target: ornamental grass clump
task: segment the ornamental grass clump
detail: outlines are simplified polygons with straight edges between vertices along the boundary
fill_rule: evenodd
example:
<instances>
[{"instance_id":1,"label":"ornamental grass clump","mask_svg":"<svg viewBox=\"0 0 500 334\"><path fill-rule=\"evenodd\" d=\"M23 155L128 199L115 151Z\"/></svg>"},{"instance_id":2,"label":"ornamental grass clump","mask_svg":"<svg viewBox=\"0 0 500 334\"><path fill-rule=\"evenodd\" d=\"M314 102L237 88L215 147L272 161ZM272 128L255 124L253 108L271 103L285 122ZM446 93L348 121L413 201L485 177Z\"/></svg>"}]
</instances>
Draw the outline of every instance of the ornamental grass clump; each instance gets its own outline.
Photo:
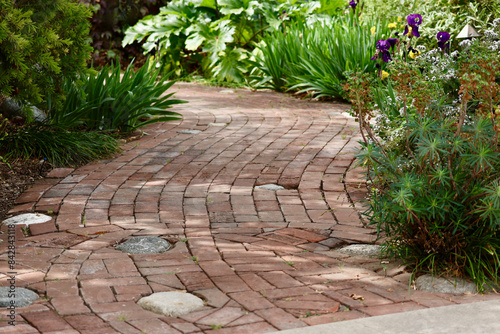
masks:
<instances>
[{"instance_id":1,"label":"ornamental grass clump","mask_svg":"<svg viewBox=\"0 0 500 334\"><path fill-rule=\"evenodd\" d=\"M37 159L44 159L54 167L73 166L80 166L95 160L107 158L111 158L114 154L118 153L122 150L115 138L106 134L97 132L79 132L81 131L70 132L63 129L48 126L40 124L33 123L19 127L9 128L7 135L0 139L0 147L9 148L3 157L9 161Z\"/></svg>"},{"instance_id":2,"label":"ornamental grass clump","mask_svg":"<svg viewBox=\"0 0 500 334\"><path fill-rule=\"evenodd\" d=\"M366 214L371 224L376 225L379 232L384 232L384 250L387 255L402 258L414 267L414 274L429 272L435 275L450 275L472 279L481 292L488 285L497 286L499 282L500 258L500 150L498 144L500 129L500 71L498 34L494 31L500 27L500 20L495 22L485 38L463 43L461 51L448 54L449 35L444 32L437 35L437 48L413 58L407 57L411 48L415 47L416 26L415 16L410 15L406 34L397 43L402 47L391 54L392 61L383 56L388 47L378 47L377 58L389 73L388 79L381 80L381 69L376 76L354 74L344 88L348 93L364 139L358 158L359 164L366 167L371 196Z\"/></svg>"},{"instance_id":3,"label":"ornamental grass clump","mask_svg":"<svg viewBox=\"0 0 500 334\"><path fill-rule=\"evenodd\" d=\"M346 16L311 23L299 22L288 27L286 31L276 31L266 37L260 47L262 53L253 64L258 71L259 75L254 77L255 81L254 86L258 88L271 88L278 91L293 91L299 94L304 94L317 98L345 98L342 86L346 79L345 73L351 71L374 72L376 64L369 59L375 51L374 42L390 33L386 23L382 20L368 18L361 23L355 16ZM373 34L369 27L375 28Z\"/></svg>"},{"instance_id":4,"label":"ornamental grass clump","mask_svg":"<svg viewBox=\"0 0 500 334\"><path fill-rule=\"evenodd\" d=\"M130 132L151 123L177 120L181 119L181 114L168 110L172 105L188 102L172 98L173 93L166 93L175 81L165 82L161 80L157 81L159 74L159 69L155 69L152 61L148 60L139 70L134 71L132 62L123 73L118 66L113 65L103 67L95 76L91 75L82 77L79 82L67 80L64 86L66 97L65 103L62 108L50 110L49 117L51 124L64 128L71 128L82 127L87 130L100 131L113 131Z\"/></svg>"}]
</instances>

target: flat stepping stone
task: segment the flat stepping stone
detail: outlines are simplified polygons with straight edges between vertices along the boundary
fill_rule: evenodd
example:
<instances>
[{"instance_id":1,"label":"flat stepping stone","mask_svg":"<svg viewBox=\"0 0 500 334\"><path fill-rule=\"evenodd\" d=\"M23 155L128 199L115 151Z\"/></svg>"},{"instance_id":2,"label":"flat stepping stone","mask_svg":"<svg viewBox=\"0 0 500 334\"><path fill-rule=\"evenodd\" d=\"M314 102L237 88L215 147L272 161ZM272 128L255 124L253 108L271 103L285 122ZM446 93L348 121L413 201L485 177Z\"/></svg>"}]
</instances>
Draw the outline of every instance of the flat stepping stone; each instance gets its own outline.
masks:
<instances>
[{"instance_id":1,"label":"flat stepping stone","mask_svg":"<svg viewBox=\"0 0 500 334\"><path fill-rule=\"evenodd\" d=\"M202 132L203 131L197 130L178 130L180 131L176 131L180 134L198 134Z\"/></svg>"},{"instance_id":2,"label":"flat stepping stone","mask_svg":"<svg viewBox=\"0 0 500 334\"><path fill-rule=\"evenodd\" d=\"M177 317L200 309L204 307L204 301L198 297L191 294L173 291L168 292L162 292L154 293L149 296L142 298L136 303L144 309L160 314L171 317Z\"/></svg>"},{"instance_id":3,"label":"flat stepping stone","mask_svg":"<svg viewBox=\"0 0 500 334\"><path fill-rule=\"evenodd\" d=\"M35 224L39 224L44 223L49 221L53 218L51 217L43 214L33 213L26 213L28 214L23 214L12 217L3 221L4 224L25 225L27 226Z\"/></svg>"},{"instance_id":4,"label":"flat stepping stone","mask_svg":"<svg viewBox=\"0 0 500 334\"><path fill-rule=\"evenodd\" d=\"M456 278L434 277L431 275L426 274L421 276L416 279L416 286L418 290L436 293L454 293L458 294L469 293L477 294L477 289L476 285L472 282L467 281L461 278Z\"/></svg>"},{"instance_id":5,"label":"flat stepping stone","mask_svg":"<svg viewBox=\"0 0 500 334\"><path fill-rule=\"evenodd\" d=\"M255 187L255 189L262 189L274 191L280 190L284 190L286 189L282 186L275 184L266 184L264 185L260 185Z\"/></svg>"},{"instance_id":6,"label":"flat stepping stone","mask_svg":"<svg viewBox=\"0 0 500 334\"><path fill-rule=\"evenodd\" d=\"M362 244L353 244L342 248L338 250L338 252L349 255L354 256L358 256L374 258L380 258L381 256L381 252L382 248L380 245Z\"/></svg>"},{"instance_id":7,"label":"flat stepping stone","mask_svg":"<svg viewBox=\"0 0 500 334\"><path fill-rule=\"evenodd\" d=\"M208 125L210 126L221 127L227 126L227 123L209 123Z\"/></svg>"},{"instance_id":8,"label":"flat stepping stone","mask_svg":"<svg viewBox=\"0 0 500 334\"><path fill-rule=\"evenodd\" d=\"M158 237L144 236L138 237L133 237L117 246L115 247L124 252L132 254L158 253L166 252L171 246L169 242L163 239Z\"/></svg>"},{"instance_id":9,"label":"flat stepping stone","mask_svg":"<svg viewBox=\"0 0 500 334\"><path fill-rule=\"evenodd\" d=\"M235 93L235 90L231 89L228 89L219 91L221 93Z\"/></svg>"},{"instance_id":10,"label":"flat stepping stone","mask_svg":"<svg viewBox=\"0 0 500 334\"><path fill-rule=\"evenodd\" d=\"M11 302L14 301L14 305L16 308L21 307L25 307L30 305L40 297L34 292L30 290L24 288L16 287L0 287L0 307L7 308L12 305ZM14 299L11 295L15 295Z\"/></svg>"}]
</instances>

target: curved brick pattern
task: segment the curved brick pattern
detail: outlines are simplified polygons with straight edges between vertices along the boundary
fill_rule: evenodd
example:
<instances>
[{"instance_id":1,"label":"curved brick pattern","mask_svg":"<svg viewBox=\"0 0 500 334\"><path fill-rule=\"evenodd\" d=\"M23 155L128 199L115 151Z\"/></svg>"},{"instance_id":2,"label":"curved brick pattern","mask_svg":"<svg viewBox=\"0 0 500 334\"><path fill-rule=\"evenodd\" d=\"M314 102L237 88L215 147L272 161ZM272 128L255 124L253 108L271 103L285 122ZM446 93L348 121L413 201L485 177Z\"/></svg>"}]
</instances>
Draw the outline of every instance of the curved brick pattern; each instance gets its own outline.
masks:
<instances>
[{"instance_id":1,"label":"curved brick pattern","mask_svg":"<svg viewBox=\"0 0 500 334\"><path fill-rule=\"evenodd\" d=\"M124 152L113 159L98 162L76 169L56 169L21 196L10 214L33 210L54 216L49 226L39 229L27 238L17 230L16 251L16 285L34 290L43 297L28 307L18 309L15 330L7 324L7 310L0 310L0 333L6 333L196 333L261 333L417 309L499 298L495 295L472 296L439 294L408 290L408 274L399 262L383 263L378 259L347 255L334 250L347 244L375 242L375 230L365 227L359 212L366 193L360 169L352 166L359 136L356 123L345 112L347 105L302 101L271 92L238 91L228 95L217 88L181 83L175 85L176 96L191 103L175 107L184 117L182 121L149 125L141 139L123 145ZM151 293L184 290L204 299L206 304L202 309L177 318L167 317L141 309L135 302ZM113 247L134 236L159 236L173 243L171 250L158 254L126 254ZM2 225L0 259L7 259L7 229ZM1 285L6 285L8 262L0 261ZM286 189L274 191L254 188L266 184L278 184Z\"/></svg>"}]
</instances>

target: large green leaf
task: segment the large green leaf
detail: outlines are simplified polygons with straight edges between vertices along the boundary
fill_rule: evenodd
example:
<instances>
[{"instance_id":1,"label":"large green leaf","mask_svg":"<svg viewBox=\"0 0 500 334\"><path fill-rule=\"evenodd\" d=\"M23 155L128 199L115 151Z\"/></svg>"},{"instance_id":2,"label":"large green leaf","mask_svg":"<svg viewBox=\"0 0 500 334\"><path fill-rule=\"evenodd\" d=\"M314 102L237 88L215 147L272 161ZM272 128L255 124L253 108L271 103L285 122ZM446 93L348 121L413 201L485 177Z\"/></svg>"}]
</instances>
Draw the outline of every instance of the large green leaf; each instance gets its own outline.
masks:
<instances>
[{"instance_id":1,"label":"large green leaf","mask_svg":"<svg viewBox=\"0 0 500 334\"><path fill-rule=\"evenodd\" d=\"M210 53L210 58L213 65L219 58L219 53L225 50L227 43L233 42L234 38L235 27L230 25L231 21L229 20L221 20L215 22L211 25L212 29L216 29L214 34L209 40L208 38L204 47L202 51Z\"/></svg>"},{"instance_id":2,"label":"large green leaf","mask_svg":"<svg viewBox=\"0 0 500 334\"><path fill-rule=\"evenodd\" d=\"M223 53L219 61L213 70L213 74L221 81L225 80L229 82L242 82L244 79L243 75L246 73L246 68L242 63L247 57L247 51L241 48L227 48Z\"/></svg>"},{"instance_id":3,"label":"large green leaf","mask_svg":"<svg viewBox=\"0 0 500 334\"><path fill-rule=\"evenodd\" d=\"M218 1L221 7L220 12L225 15L237 14L241 14L245 9L244 4L245 1L239 0L220 0Z\"/></svg>"},{"instance_id":4,"label":"large green leaf","mask_svg":"<svg viewBox=\"0 0 500 334\"><path fill-rule=\"evenodd\" d=\"M198 23L197 25L193 25L189 27L186 31L189 35L185 42L185 46L187 50L196 51L201 45L205 40L212 38L214 34L208 25L204 23Z\"/></svg>"}]
</instances>

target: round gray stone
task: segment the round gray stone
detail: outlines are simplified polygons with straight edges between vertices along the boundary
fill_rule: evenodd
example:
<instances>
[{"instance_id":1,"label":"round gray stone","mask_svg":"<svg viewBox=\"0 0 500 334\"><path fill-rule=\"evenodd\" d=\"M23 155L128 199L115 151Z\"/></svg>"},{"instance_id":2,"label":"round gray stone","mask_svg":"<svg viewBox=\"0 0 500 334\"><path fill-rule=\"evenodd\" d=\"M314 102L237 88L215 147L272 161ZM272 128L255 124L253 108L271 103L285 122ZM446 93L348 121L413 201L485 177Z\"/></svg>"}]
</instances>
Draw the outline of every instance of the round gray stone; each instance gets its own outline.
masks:
<instances>
[{"instance_id":1,"label":"round gray stone","mask_svg":"<svg viewBox=\"0 0 500 334\"><path fill-rule=\"evenodd\" d=\"M449 293L454 293L458 294L467 293L477 293L477 289L476 284L467 281L461 278L456 278L434 277L431 275L426 274L421 276L416 279L416 286L418 290L430 292Z\"/></svg>"},{"instance_id":2,"label":"round gray stone","mask_svg":"<svg viewBox=\"0 0 500 334\"><path fill-rule=\"evenodd\" d=\"M36 121L43 122L47 120L47 116L43 111L38 108L34 106L26 106L23 111L23 107L21 103L17 101L10 98L6 98L0 106L0 114L8 118L12 118L16 116L20 116L24 119L31 118Z\"/></svg>"},{"instance_id":3,"label":"round gray stone","mask_svg":"<svg viewBox=\"0 0 500 334\"><path fill-rule=\"evenodd\" d=\"M29 225L43 223L51 220L53 218L51 217L43 214L35 213L26 213L28 214L23 214L12 217L3 221L4 225L5 224L24 225L29 226Z\"/></svg>"},{"instance_id":4,"label":"round gray stone","mask_svg":"<svg viewBox=\"0 0 500 334\"><path fill-rule=\"evenodd\" d=\"M189 130L182 130L178 131L178 133L183 134L198 134L202 132L199 130L191 130L187 129Z\"/></svg>"},{"instance_id":5,"label":"round gray stone","mask_svg":"<svg viewBox=\"0 0 500 334\"><path fill-rule=\"evenodd\" d=\"M172 291L170 292L164 292L154 293L151 295L140 299L137 304L144 309L160 314L162 314L166 316L175 317L181 316L197 310L204 306L203 300L191 294L180 292Z\"/></svg>"},{"instance_id":6,"label":"round gray stone","mask_svg":"<svg viewBox=\"0 0 500 334\"><path fill-rule=\"evenodd\" d=\"M47 120L47 116L46 115L43 111L38 108L34 106L31 106L30 109L31 112L34 120L40 122L44 122Z\"/></svg>"},{"instance_id":7,"label":"round gray stone","mask_svg":"<svg viewBox=\"0 0 500 334\"><path fill-rule=\"evenodd\" d=\"M338 250L338 252L353 256L358 256L374 258L380 258L381 256L381 251L382 249L380 245L360 244L354 244L342 248Z\"/></svg>"},{"instance_id":8,"label":"round gray stone","mask_svg":"<svg viewBox=\"0 0 500 334\"><path fill-rule=\"evenodd\" d=\"M144 236L140 236L138 237L133 237L119 245L115 247L121 250L124 252L132 254L157 253L161 253L167 251L170 247L170 243L163 239L158 237Z\"/></svg>"},{"instance_id":9,"label":"round gray stone","mask_svg":"<svg viewBox=\"0 0 500 334\"><path fill-rule=\"evenodd\" d=\"M274 191L280 190L284 190L285 188L282 186L275 184L266 184L264 185L260 185L255 187L255 189L262 189Z\"/></svg>"},{"instance_id":10,"label":"round gray stone","mask_svg":"<svg viewBox=\"0 0 500 334\"><path fill-rule=\"evenodd\" d=\"M15 287L17 288L5 287L0 287L0 307L3 308L11 306L11 301L14 301L16 307L25 307L30 305L40 297L34 292L30 290L23 288Z\"/></svg>"},{"instance_id":11,"label":"round gray stone","mask_svg":"<svg viewBox=\"0 0 500 334\"><path fill-rule=\"evenodd\" d=\"M16 101L10 98L6 98L3 103L0 104L0 114L8 118L11 118L15 116L19 116L23 117L22 110L22 106Z\"/></svg>"}]
</instances>

